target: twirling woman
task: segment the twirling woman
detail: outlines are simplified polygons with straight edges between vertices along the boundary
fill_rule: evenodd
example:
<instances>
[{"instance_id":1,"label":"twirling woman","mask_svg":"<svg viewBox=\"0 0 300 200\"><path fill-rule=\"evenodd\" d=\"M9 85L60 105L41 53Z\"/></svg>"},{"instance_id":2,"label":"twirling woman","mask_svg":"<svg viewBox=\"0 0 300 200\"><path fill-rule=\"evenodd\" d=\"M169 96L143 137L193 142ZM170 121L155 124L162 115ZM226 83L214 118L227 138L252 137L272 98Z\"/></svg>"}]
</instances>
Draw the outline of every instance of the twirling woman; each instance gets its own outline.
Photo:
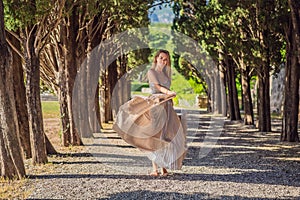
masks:
<instances>
[{"instance_id":1,"label":"twirling woman","mask_svg":"<svg viewBox=\"0 0 300 200\"><path fill-rule=\"evenodd\" d=\"M152 176L159 176L159 172L158 167L161 167L161 175L164 176L168 175L167 169L172 169L174 170L181 169L183 160L186 152L186 131L175 111L173 107L173 103L172 98L176 96L175 92L170 90L171 80L171 65L169 52L165 50L159 50L155 55L152 66L149 70L147 75L151 91L152 94L148 97L135 97L121 106L120 108L115 122L113 128L126 142L138 148L143 151L148 153L148 158L152 161L153 171L149 174Z\"/></svg>"}]
</instances>

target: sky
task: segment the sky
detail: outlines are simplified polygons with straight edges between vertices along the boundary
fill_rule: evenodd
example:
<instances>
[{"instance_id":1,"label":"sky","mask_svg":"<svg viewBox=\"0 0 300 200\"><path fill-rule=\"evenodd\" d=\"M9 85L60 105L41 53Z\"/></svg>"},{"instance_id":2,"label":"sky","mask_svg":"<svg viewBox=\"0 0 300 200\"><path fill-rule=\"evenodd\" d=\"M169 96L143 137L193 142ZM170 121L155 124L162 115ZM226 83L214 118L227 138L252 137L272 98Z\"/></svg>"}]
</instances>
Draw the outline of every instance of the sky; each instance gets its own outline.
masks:
<instances>
[{"instance_id":1,"label":"sky","mask_svg":"<svg viewBox=\"0 0 300 200\"><path fill-rule=\"evenodd\" d=\"M157 6L149 10L149 17L151 21L151 23L157 23L155 22L166 23L172 23L175 16L171 7L167 6L169 5L165 6L164 5L162 6Z\"/></svg>"}]
</instances>

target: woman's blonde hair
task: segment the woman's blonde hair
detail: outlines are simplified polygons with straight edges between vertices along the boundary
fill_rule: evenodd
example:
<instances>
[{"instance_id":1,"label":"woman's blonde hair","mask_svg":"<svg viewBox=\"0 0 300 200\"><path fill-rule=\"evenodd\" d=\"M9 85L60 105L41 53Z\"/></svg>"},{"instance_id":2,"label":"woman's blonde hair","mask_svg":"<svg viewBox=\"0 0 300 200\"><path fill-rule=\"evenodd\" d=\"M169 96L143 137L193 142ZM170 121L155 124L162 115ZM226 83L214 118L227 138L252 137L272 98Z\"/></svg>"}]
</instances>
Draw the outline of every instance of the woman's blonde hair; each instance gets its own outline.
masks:
<instances>
[{"instance_id":1,"label":"woman's blonde hair","mask_svg":"<svg viewBox=\"0 0 300 200\"><path fill-rule=\"evenodd\" d=\"M170 81L171 79L171 66L170 55L169 51L161 49L157 51L154 57L151 69L155 69L156 67L157 61L157 57L161 54L159 53L163 53L167 55L167 63L166 67L164 67L163 71L165 74L169 79Z\"/></svg>"}]
</instances>

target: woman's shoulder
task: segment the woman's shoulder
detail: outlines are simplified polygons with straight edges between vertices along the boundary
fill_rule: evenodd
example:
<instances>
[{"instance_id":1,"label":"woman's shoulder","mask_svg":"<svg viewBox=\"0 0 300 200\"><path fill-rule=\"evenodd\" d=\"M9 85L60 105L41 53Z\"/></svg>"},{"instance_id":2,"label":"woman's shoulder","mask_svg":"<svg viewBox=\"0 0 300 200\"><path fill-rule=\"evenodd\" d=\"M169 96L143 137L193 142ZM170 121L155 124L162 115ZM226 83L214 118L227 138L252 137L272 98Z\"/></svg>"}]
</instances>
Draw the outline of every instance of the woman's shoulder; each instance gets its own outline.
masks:
<instances>
[{"instance_id":1,"label":"woman's shoulder","mask_svg":"<svg viewBox=\"0 0 300 200\"><path fill-rule=\"evenodd\" d=\"M155 73L156 72L155 69L151 68L148 70L148 73Z\"/></svg>"},{"instance_id":2,"label":"woman's shoulder","mask_svg":"<svg viewBox=\"0 0 300 200\"><path fill-rule=\"evenodd\" d=\"M159 83L157 76L157 72L153 69L149 69L151 70L148 70L147 76L150 83Z\"/></svg>"},{"instance_id":3,"label":"woman's shoulder","mask_svg":"<svg viewBox=\"0 0 300 200\"><path fill-rule=\"evenodd\" d=\"M150 74L150 76L153 75L151 76L155 75L154 76L158 74L156 73L155 69L149 69L147 73L149 77Z\"/></svg>"}]
</instances>

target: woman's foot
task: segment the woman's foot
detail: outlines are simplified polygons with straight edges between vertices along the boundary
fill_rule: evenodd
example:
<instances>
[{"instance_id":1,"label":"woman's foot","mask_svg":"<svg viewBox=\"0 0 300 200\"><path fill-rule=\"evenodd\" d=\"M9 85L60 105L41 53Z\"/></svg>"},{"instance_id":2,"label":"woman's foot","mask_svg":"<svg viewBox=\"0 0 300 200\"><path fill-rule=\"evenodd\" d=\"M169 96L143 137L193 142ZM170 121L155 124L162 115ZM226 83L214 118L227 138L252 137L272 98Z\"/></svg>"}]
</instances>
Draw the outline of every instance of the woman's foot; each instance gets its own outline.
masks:
<instances>
[{"instance_id":1,"label":"woman's foot","mask_svg":"<svg viewBox=\"0 0 300 200\"><path fill-rule=\"evenodd\" d=\"M162 168L162 174L161 172L162 176L168 176L168 173L166 169L164 168Z\"/></svg>"},{"instance_id":2,"label":"woman's foot","mask_svg":"<svg viewBox=\"0 0 300 200\"><path fill-rule=\"evenodd\" d=\"M149 175L155 177L159 176L159 174L157 170L155 171L151 171L153 172L149 173Z\"/></svg>"}]
</instances>

